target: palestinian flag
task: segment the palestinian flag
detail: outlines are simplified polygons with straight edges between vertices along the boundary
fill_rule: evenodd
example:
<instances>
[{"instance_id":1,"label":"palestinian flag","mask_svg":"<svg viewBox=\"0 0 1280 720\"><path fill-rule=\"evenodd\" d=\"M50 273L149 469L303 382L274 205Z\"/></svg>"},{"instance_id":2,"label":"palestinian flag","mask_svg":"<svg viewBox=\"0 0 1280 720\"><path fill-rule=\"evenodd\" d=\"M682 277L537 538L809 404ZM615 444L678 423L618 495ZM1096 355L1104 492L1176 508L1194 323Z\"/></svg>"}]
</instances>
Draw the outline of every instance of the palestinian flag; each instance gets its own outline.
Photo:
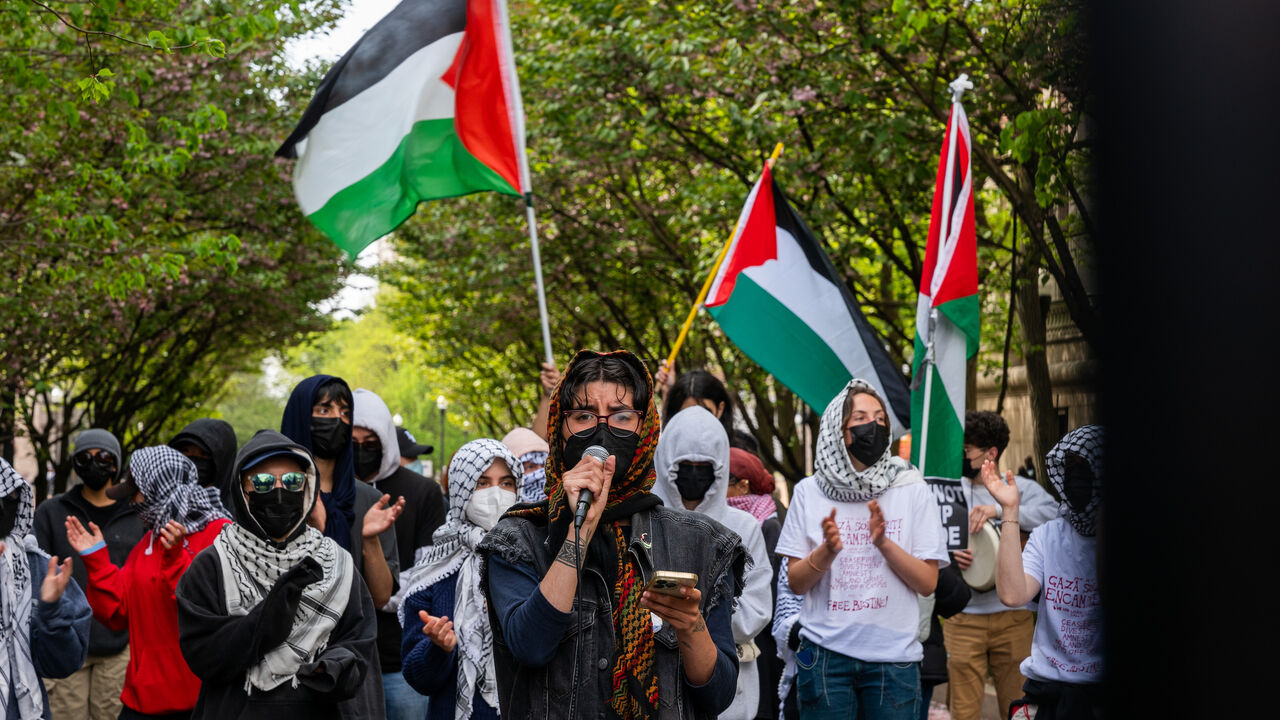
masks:
<instances>
[{"instance_id":1,"label":"palestinian flag","mask_svg":"<svg viewBox=\"0 0 1280 720\"><path fill-rule=\"evenodd\" d=\"M979 308L971 158L971 140L967 117L959 100L954 101L941 152L925 258L918 297L911 406L912 427L916 430L912 445L912 461L927 476L960 478L963 440L967 360L977 353L979 337Z\"/></svg>"},{"instance_id":2,"label":"palestinian flag","mask_svg":"<svg viewBox=\"0 0 1280 720\"><path fill-rule=\"evenodd\" d=\"M328 72L294 132L277 152L277 156L298 158L292 181L300 207L310 220L353 257L370 243L398 227L424 201L489 190L518 196L528 191L522 111L504 0L404 0L355 44Z\"/></svg>"},{"instance_id":3,"label":"palestinian flag","mask_svg":"<svg viewBox=\"0 0 1280 720\"><path fill-rule=\"evenodd\" d=\"M886 400L894 436L904 433L909 419L909 394L907 386L840 276L812 233L788 203L767 165L742 210L736 231L707 296L706 307L730 339L753 360L820 413L852 377L869 382Z\"/></svg>"}]
</instances>

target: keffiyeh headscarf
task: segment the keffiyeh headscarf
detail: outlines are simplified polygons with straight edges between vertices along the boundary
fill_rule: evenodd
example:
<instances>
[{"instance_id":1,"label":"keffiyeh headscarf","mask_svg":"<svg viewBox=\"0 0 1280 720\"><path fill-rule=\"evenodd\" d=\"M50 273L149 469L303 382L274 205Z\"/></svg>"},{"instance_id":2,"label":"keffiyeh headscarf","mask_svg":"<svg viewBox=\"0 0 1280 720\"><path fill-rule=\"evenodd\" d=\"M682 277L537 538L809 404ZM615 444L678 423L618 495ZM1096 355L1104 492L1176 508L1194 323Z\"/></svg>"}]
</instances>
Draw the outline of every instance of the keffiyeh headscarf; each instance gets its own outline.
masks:
<instances>
[{"instance_id":1,"label":"keffiyeh headscarf","mask_svg":"<svg viewBox=\"0 0 1280 720\"><path fill-rule=\"evenodd\" d=\"M1046 471L1050 483L1056 492L1064 500L1060 510L1075 530L1083 536L1092 537L1096 532L1096 519L1101 500L1103 429L1097 425L1086 425L1073 430L1061 439L1046 455ZM1068 453L1076 455L1086 461L1092 471L1094 482L1091 495L1086 507L1076 510L1066 501L1064 460Z\"/></svg>"},{"instance_id":2,"label":"keffiyeh headscarf","mask_svg":"<svg viewBox=\"0 0 1280 720\"><path fill-rule=\"evenodd\" d=\"M730 471L732 478L748 481L750 488L749 494L726 498L727 505L749 513L761 523L777 515L777 507L771 495L775 483L774 479L765 469L760 459L752 453L739 448L730 448Z\"/></svg>"},{"instance_id":3,"label":"keffiyeh headscarf","mask_svg":"<svg viewBox=\"0 0 1280 720\"><path fill-rule=\"evenodd\" d=\"M633 564L619 520L661 504L661 500L650 492L656 479L653 461L659 437L660 418L653 400L652 381L647 369L632 353L622 350L605 354L583 350L575 355L552 394L548 423L548 437L553 440L546 468L546 492L549 499L531 506L516 506L508 515L548 524L550 546L558 549L569 531L573 516L562 481L563 473L567 470L563 456L561 386L579 363L593 358L614 357L632 366L644 381L649 399L639 431L637 448L625 477L612 484L602 517L588 548L588 562L598 563L612 589L614 632L617 658L612 670L612 689L609 702L613 712L623 720L657 717L658 683L653 660L653 627L650 612L639 603L643 589L639 573Z\"/></svg>"},{"instance_id":4,"label":"keffiyeh headscarf","mask_svg":"<svg viewBox=\"0 0 1280 720\"><path fill-rule=\"evenodd\" d=\"M550 452L528 452L519 457L520 463L534 463L540 466L535 470L523 474L520 491L520 501L524 503L536 503L546 499L545 486L546 470L545 466Z\"/></svg>"},{"instance_id":5,"label":"keffiyeh headscarf","mask_svg":"<svg viewBox=\"0 0 1280 720\"><path fill-rule=\"evenodd\" d=\"M0 717L9 717L11 704L16 703L17 716L23 720L31 720L42 717L44 704L40 679L37 675L30 651L30 626L33 603L31 574L27 553L36 552L45 557L39 550L33 535L34 494L30 485L4 459L0 457L0 498L19 490L18 516L9 536L0 539L6 545L0 560ZM9 695L10 685L14 695Z\"/></svg>"},{"instance_id":6,"label":"keffiyeh headscarf","mask_svg":"<svg viewBox=\"0 0 1280 720\"><path fill-rule=\"evenodd\" d=\"M453 617L459 655L455 716L456 720L466 720L471 716L473 698L478 687L484 700L491 708L499 707L493 652L493 637L480 586L480 557L475 550L487 532L466 518L466 507L475 491L479 478L495 460L502 460L516 477L521 477L522 465L506 446L494 439L482 438L465 443L453 456L448 468L449 509L445 524L435 531L432 545L426 548L420 561L401 580L408 588L404 594L406 598L458 572ZM417 619L406 617L402 602L397 612L402 626Z\"/></svg>"},{"instance_id":7,"label":"keffiyeh headscarf","mask_svg":"<svg viewBox=\"0 0 1280 720\"><path fill-rule=\"evenodd\" d=\"M880 459L860 473L855 470L846 446L844 431L844 406L846 397L856 388L874 390L869 383L855 378L829 403L821 418L816 450L814 478L826 498L839 502L866 502L878 497L891 487L923 480L919 472L903 472L912 470L912 466L900 458L893 456L887 446Z\"/></svg>"},{"instance_id":8,"label":"keffiyeh headscarf","mask_svg":"<svg viewBox=\"0 0 1280 720\"><path fill-rule=\"evenodd\" d=\"M138 513L144 524L152 533L152 545L157 534L173 519L184 526L187 534L197 533L211 521L221 518L229 519L229 514L221 502L219 489L200 487L197 469L191 460L176 450L167 446L153 446L137 450L130 456L129 471L145 500L138 506ZM151 554L153 547L149 545L146 553Z\"/></svg>"}]
</instances>

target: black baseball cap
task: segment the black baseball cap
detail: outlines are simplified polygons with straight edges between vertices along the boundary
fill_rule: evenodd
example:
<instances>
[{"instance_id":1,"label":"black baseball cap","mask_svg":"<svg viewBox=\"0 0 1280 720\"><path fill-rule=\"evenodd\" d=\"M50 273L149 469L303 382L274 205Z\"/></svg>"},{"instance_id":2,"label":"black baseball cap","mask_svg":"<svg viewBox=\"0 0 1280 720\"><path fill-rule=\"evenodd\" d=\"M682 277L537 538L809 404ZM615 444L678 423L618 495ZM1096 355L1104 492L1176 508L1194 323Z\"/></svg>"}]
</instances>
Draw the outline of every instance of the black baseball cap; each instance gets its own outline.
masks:
<instances>
[{"instance_id":1,"label":"black baseball cap","mask_svg":"<svg viewBox=\"0 0 1280 720\"><path fill-rule=\"evenodd\" d=\"M419 444L413 436L404 427L397 427L396 432L401 457L414 457L433 453L433 446L425 444Z\"/></svg>"}]
</instances>

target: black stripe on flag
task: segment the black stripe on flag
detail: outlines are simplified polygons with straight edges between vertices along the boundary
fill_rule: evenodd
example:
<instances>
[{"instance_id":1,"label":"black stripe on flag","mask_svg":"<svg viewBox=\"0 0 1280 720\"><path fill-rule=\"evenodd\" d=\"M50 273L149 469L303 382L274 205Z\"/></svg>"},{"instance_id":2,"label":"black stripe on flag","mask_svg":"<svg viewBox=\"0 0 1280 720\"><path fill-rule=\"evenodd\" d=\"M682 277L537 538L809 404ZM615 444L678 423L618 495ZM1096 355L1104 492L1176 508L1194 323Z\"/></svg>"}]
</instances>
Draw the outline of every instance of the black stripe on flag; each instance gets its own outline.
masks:
<instances>
[{"instance_id":1,"label":"black stripe on flag","mask_svg":"<svg viewBox=\"0 0 1280 720\"><path fill-rule=\"evenodd\" d=\"M772 183L775 223L794 237L801 248L814 271L826 278L839 289L880 382L894 413L902 427L910 428L911 391L885 349L884 342L870 325L843 279L838 273L830 259L802 219L788 203L783 192L775 179Z\"/></svg>"},{"instance_id":2,"label":"black stripe on flag","mask_svg":"<svg viewBox=\"0 0 1280 720\"><path fill-rule=\"evenodd\" d=\"M275 156L296 158L295 145L306 137L322 116L380 81L414 53L444 37L464 31L466 22L467 0L403 0L359 40L326 74L296 128L277 151Z\"/></svg>"}]
</instances>

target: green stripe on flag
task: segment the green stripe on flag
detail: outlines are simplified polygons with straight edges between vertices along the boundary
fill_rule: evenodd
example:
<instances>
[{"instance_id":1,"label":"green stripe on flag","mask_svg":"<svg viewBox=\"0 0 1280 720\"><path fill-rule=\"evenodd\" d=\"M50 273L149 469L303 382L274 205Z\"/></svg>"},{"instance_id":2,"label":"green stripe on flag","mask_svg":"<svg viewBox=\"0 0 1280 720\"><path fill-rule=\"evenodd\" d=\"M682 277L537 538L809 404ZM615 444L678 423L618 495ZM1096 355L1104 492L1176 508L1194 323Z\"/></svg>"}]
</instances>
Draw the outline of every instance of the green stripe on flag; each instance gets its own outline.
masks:
<instances>
[{"instance_id":1,"label":"green stripe on flag","mask_svg":"<svg viewBox=\"0 0 1280 720\"><path fill-rule=\"evenodd\" d=\"M912 437L911 448L911 463L917 466L926 477L960 478L964 430L963 425L963 408L958 412L951 404L940 374L934 365L928 369L933 378L927 433L928 453L927 466L921 467L919 455L921 439L925 432L923 378L919 391L913 391L911 398ZM915 343L915 356L918 360L925 356L925 345L917 335ZM913 369L913 376L920 372L918 361ZM938 452L944 449L957 449L952 452Z\"/></svg>"},{"instance_id":2,"label":"green stripe on flag","mask_svg":"<svg viewBox=\"0 0 1280 720\"><path fill-rule=\"evenodd\" d=\"M942 304L936 307L940 314L946 316L966 337L966 356L971 357L977 353L979 344L980 322L980 308L977 294L956 299Z\"/></svg>"},{"instance_id":3,"label":"green stripe on flag","mask_svg":"<svg viewBox=\"0 0 1280 720\"><path fill-rule=\"evenodd\" d=\"M727 302L707 309L729 338L749 357L820 413L851 378L849 371L824 340L788 308L744 273L737 276L731 297Z\"/></svg>"},{"instance_id":4,"label":"green stripe on flag","mask_svg":"<svg viewBox=\"0 0 1280 720\"><path fill-rule=\"evenodd\" d=\"M451 118L418 121L402 140L390 158L367 176L337 193L321 208L309 216L310 220L352 257L373 241L395 229L411 215L420 202L463 195L481 191L493 191L518 196L518 192L497 174L474 157L459 141Z\"/></svg>"}]
</instances>

